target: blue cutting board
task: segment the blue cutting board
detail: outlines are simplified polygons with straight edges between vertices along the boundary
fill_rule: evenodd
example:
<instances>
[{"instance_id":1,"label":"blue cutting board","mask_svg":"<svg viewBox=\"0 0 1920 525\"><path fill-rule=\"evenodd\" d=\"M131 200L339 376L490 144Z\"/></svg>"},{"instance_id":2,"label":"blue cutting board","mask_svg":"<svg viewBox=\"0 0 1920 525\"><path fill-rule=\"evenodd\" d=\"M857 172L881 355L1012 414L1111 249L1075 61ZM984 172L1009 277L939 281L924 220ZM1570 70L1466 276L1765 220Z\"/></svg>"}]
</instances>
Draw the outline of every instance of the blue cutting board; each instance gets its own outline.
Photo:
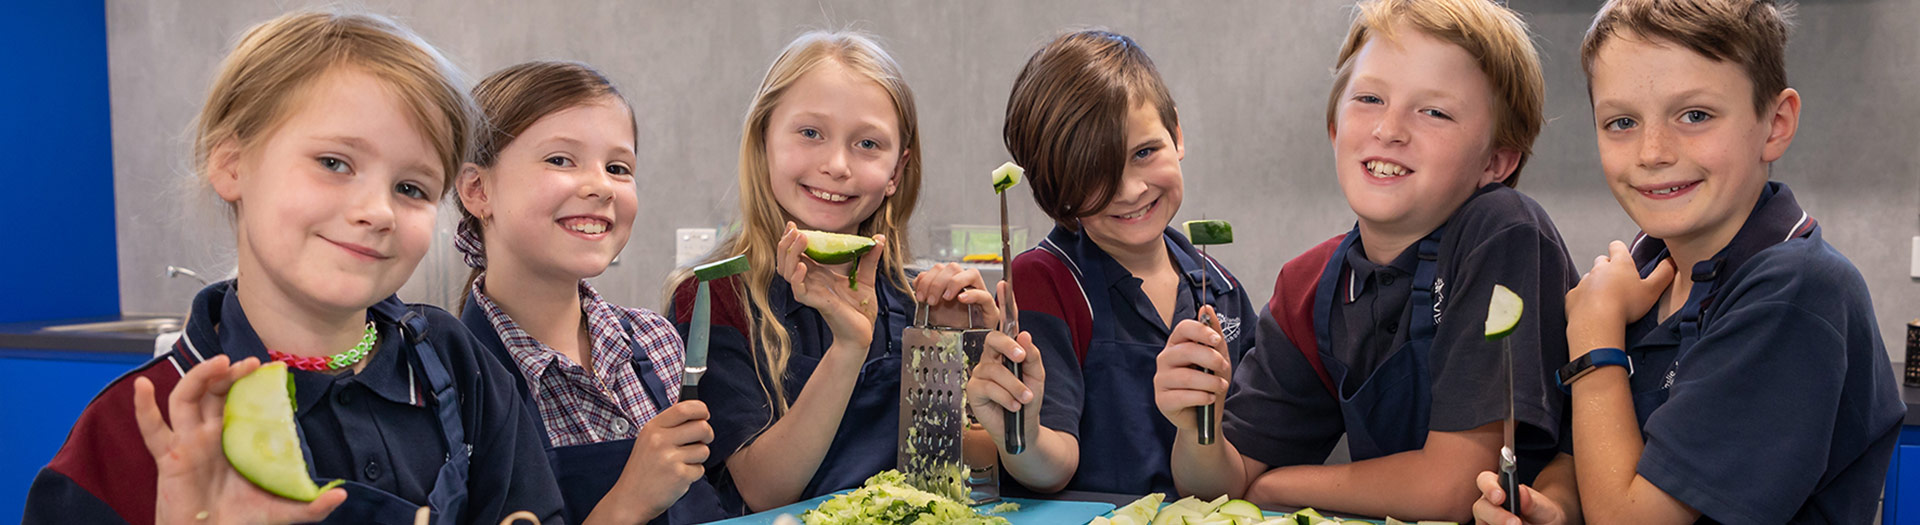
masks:
<instances>
[{"instance_id":1,"label":"blue cutting board","mask_svg":"<svg viewBox=\"0 0 1920 525\"><path fill-rule=\"evenodd\" d=\"M1004 500L1019 504L1020 510L999 514L1013 525L1038 525L1083 524L1116 508L1113 504L1100 502L1041 500L1020 498L1004 498ZM779 514L792 514L797 518L802 512L815 507L835 495L846 493L849 489L832 494L818 497L767 511L713 523L717 525L770 525Z\"/></svg>"}]
</instances>

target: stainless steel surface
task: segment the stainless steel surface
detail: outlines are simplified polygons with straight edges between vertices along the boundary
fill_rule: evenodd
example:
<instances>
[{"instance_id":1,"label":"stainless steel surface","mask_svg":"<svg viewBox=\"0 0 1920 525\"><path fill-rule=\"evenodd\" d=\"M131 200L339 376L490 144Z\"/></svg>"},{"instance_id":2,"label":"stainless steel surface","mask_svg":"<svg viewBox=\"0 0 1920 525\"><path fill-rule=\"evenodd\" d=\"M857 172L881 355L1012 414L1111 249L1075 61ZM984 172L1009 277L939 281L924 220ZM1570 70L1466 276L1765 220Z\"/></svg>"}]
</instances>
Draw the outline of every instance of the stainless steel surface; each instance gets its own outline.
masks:
<instances>
[{"instance_id":1,"label":"stainless steel surface","mask_svg":"<svg viewBox=\"0 0 1920 525\"><path fill-rule=\"evenodd\" d=\"M67 324L49 326L41 329L50 332L101 332L156 335L167 332L179 331L182 325L180 318L163 317L159 318L131 319L114 321Z\"/></svg>"},{"instance_id":2,"label":"stainless steel surface","mask_svg":"<svg viewBox=\"0 0 1920 525\"><path fill-rule=\"evenodd\" d=\"M969 376L969 354L978 355L988 330L931 326L928 320L928 307L917 303L915 325L904 330L897 463L909 484L926 491L947 495L958 500L969 499L973 492L968 487L969 472L963 460L963 431L966 427L964 386ZM997 487L992 496L998 499Z\"/></svg>"}]
</instances>

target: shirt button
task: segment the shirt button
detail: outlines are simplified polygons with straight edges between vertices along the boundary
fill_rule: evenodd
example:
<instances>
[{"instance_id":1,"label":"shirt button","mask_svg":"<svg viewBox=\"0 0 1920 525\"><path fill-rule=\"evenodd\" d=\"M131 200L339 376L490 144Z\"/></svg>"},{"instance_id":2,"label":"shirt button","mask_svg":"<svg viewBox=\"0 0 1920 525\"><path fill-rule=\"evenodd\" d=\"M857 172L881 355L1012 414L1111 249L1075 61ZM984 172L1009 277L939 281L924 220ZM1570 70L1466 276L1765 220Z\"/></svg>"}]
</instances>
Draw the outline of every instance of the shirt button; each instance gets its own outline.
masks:
<instances>
[{"instance_id":1,"label":"shirt button","mask_svg":"<svg viewBox=\"0 0 1920 525\"><path fill-rule=\"evenodd\" d=\"M343 389L336 392L335 396L336 402L341 405L348 405L352 404L353 398L350 391L351 390Z\"/></svg>"},{"instance_id":2,"label":"shirt button","mask_svg":"<svg viewBox=\"0 0 1920 525\"><path fill-rule=\"evenodd\" d=\"M627 419L615 417L611 424L611 429L615 437L625 437L630 429L630 425Z\"/></svg>"},{"instance_id":3,"label":"shirt button","mask_svg":"<svg viewBox=\"0 0 1920 525\"><path fill-rule=\"evenodd\" d=\"M381 470L377 462L368 462L363 469L364 476L370 481L377 481L381 475Z\"/></svg>"},{"instance_id":4,"label":"shirt button","mask_svg":"<svg viewBox=\"0 0 1920 525\"><path fill-rule=\"evenodd\" d=\"M1393 321L1383 321L1381 324L1381 330L1382 330L1389 334L1393 334L1397 333L1397 323Z\"/></svg>"},{"instance_id":5,"label":"shirt button","mask_svg":"<svg viewBox=\"0 0 1920 525\"><path fill-rule=\"evenodd\" d=\"M1394 275L1390 273L1382 273L1380 277L1380 281L1382 285L1387 286L1391 286L1395 279Z\"/></svg>"}]
</instances>

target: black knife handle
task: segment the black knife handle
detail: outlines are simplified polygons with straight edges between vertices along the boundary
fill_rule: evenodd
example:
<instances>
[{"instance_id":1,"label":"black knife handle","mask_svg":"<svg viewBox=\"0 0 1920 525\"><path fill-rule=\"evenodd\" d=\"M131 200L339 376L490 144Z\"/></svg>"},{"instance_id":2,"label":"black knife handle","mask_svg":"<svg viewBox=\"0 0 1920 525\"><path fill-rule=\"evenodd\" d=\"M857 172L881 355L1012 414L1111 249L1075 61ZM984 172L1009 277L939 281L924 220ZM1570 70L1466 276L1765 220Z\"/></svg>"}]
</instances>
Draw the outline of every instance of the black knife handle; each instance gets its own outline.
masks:
<instances>
[{"instance_id":1,"label":"black knife handle","mask_svg":"<svg viewBox=\"0 0 1920 525\"><path fill-rule=\"evenodd\" d=\"M679 399L682 401L697 400L699 397L699 388L697 384L683 384L680 393Z\"/></svg>"},{"instance_id":2,"label":"black knife handle","mask_svg":"<svg viewBox=\"0 0 1920 525\"><path fill-rule=\"evenodd\" d=\"M1520 515L1519 508L1519 484L1512 470L1508 469L1502 469L1499 475L1501 486L1506 495L1504 506L1505 510L1517 517Z\"/></svg>"},{"instance_id":3,"label":"black knife handle","mask_svg":"<svg viewBox=\"0 0 1920 525\"><path fill-rule=\"evenodd\" d=\"M1004 412L1004 448L1008 454L1020 454L1026 449L1027 441L1024 430L1027 412L1024 404L1020 410ZM1021 363L1010 360L1003 360L1007 368L1016 378L1023 380L1022 367Z\"/></svg>"}]
</instances>

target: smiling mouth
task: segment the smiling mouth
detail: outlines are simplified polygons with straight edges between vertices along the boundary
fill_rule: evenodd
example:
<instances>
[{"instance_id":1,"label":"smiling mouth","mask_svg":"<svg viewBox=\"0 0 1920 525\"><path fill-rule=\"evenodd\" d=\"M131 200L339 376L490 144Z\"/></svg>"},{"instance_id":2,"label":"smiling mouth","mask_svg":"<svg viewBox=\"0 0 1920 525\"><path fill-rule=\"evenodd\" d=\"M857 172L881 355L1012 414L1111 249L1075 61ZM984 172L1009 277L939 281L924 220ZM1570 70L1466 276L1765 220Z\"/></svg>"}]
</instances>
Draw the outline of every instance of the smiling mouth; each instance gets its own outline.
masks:
<instances>
[{"instance_id":1,"label":"smiling mouth","mask_svg":"<svg viewBox=\"0 0 1920 525\"><path fill-rule=\"evenodd\" d=\"M1695 181L1667 187L1660 187L1656 189L1646 189L1636 188L1644 194L1655 196L1664 196L1688 189L1698 184L1700 181Z\"/></svg>"},{"instance_id":2,"label":"smiling mouth","mask_svg":"<svg viewBox=\"0 0 1920 525\"><path fill-rule=\"evenodd\" d=\"M321 238L355 255L365 258L375 260L385 260L391 258L371 248L355 244L336 241L323 237Z\"/></svg>"},{"instance_id":3,"label":"smiling mouth","mask_svg":"<svg viewBox=\"0 0 1920 525\"><path fill-rule=\"evenodd\" d=\"M1364 163L1365 168L1372 177L1382 179L1399 177L1403 177L1412 174L1413 170L1392 162L1380 160L1372 160Z\"/></svg>"},{"instance_id":4,"label":"smiling mouth","mask_svg":"<svg viewBox=\"0 0 1920 525\"><path fill-rule=\"evenodd\" d=\"M816 198L830 202L846 202L854 197L846 195L828 192L808 186L802 186L810 195Z\"/></svg>"},{"instance_id":5,"label":"smiling mouth","mask_svg":"<svg viewBox=\"0 0 1920 525\"><path fill-rule=\"evenodd\" d=\"M602 219L587 217L571 217L558 221L564 228L576 232L591 235L603 233L610 229L610 222Z\"/></svg>"},{"instance_id":6,"label":"smiling mouth","mask_svg":"<svg viewBox=\"0 0 1920 525\"><path fill-rule=\"evenodd\" d=\"M1147 205L1136 211L1126 214L1108 215L1112 218L1124 221L1128 221L1138 219L1147 215L1156 208L1160 198L1156 198Z\"/></svg>"}]
</instances>

